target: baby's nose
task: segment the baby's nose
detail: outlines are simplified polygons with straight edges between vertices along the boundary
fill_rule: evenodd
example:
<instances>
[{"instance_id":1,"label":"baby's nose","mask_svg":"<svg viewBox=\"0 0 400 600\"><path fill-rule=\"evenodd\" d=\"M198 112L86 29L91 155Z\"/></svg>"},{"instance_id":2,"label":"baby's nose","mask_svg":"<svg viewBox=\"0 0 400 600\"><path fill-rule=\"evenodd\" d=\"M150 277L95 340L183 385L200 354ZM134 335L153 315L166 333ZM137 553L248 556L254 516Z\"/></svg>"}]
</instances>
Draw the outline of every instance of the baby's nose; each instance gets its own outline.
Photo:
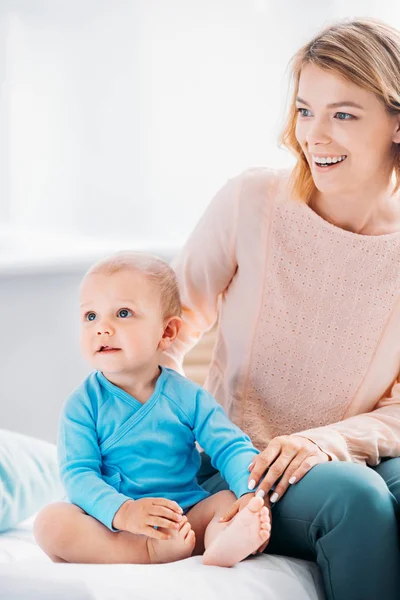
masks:
<instances>
[{"instance_id":1,"label":"baby's nose","mask_svg":"<svg viewBox=\"0 0 400 600\"><path fill-rule=\"evenodd\" d=\"M97 335L102 335L106 334L111 335L114 333L114 330L111 324L107 323L103 323L105 324L98 324Z\"/></svg>"}]
</instances>

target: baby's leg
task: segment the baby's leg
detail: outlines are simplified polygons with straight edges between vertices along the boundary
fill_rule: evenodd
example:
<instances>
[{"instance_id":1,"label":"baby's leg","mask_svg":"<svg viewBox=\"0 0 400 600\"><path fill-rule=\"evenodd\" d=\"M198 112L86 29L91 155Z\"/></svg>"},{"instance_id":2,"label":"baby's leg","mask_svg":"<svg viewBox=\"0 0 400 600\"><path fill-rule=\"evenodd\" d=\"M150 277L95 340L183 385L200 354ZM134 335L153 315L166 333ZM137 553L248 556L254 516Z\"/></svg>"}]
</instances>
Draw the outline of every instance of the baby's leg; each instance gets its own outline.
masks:
<instances>
[{"instance_id":1,"label":"baby's leg","mask_svg":"<svg viewBox=\"0 0 400 600\"><path fill-rule=\"evenodd\" d=\"M201 554L205 551L203 560L204 564L219 566L232 566L245 558L260 547L268 539L270 531L270 524L269 513L261 498L252 498L247 506L238 513L230 523L220 523L219 519L226 513L236 499L235 495L228 491L223 491L205 499L192 508L187 514L188 519L196 535L196 546L193 554Z\"/></svg>"},{"instance_id":2,"label":"baby's leg","mask_svg":"<svg viewBox=\"0 0 400 600\"><path fill-rule=\"evenodd\" d=\"M49 505L42 510L37 517L34 524L34 535L38 544L54 562L87 563L102 563L147 564L153 562L159 562L149 546L150 537L133 534L125 531L113 532L97 520L87 514L76 505L61 502ZM166 548L170 544L169 559L161 562L178 560L187 556L186 548L180 538L189 532L185 531L189 526L186 519L182 519L180 530L173 533L169 530L174 539L162 541Z\"/></svg>"},{"instance_id":3,"label":"baby's leg","mask_svg":"<svg viewBox=\"0 0 400 600\"><path fill-rule=\"evenodd\" d=\"M220 523L219 520L231 507L237 498L231 491L225 490L208 497L200 502L188 511L186 515L196 535L196 545L193 554L198 555L203 554L205 550L221 531L227 527L228 523Z\"/></svg>"},{"instance_id":4,"label":"baby's leg","mask_svg":"<svg viewBox=\"0 0 400 600\"><path fill-rule=\"evenodd\" d=\"M206 550L203 557L203 563L209 565L229 567L233 566L253 553L265 542L269 539L271 526L270 522L269 511L264 505L263 499L259 497L253 497L248 503L220 533L212 539L210 544L206 543Z\"/></svg>"}]
</instances>

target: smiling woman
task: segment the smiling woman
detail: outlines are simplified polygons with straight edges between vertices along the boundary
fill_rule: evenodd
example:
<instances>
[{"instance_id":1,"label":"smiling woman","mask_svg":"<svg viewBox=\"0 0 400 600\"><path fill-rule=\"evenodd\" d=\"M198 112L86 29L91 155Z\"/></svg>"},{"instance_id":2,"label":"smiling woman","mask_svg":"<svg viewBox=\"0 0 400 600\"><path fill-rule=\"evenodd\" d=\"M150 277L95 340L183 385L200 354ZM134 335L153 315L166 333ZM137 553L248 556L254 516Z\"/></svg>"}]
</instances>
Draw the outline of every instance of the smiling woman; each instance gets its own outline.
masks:
<instances>
[{"instance_id":1,"label":"smiling woman","mask_svg":"<svg viewBox=\"0 0 400 600\"><path fill-rule=\"evenodd\" d=\"M398 524L400 497L400 201L399 189L400 97L400 32L380 22L368 19L337 23L323 31L297 52L292 63L294 83L287 123L281 139L297 158L293 171L253 168L232 179L218 192L174 263L182 294L183 324L173 344L165 351L165 365L180 369L184 355L218 319L216 343L205 386L224 407L231 419L244 430L261 452L249 466L249 489L258 489L272 508L272 531L270 540L262 546L268 552L316 560L322 572L327 600L356 600L397 600L400 587ZM203 455L204 468L198 474L207 489L214 490L224 483ZM238 502L223 520L230 520L240 508Z\"/></svg>"},{"instance_id":2,"label":"smiling woman","mask_svg":"<svg viewBox=\"0 0 400 600\"><path fill-rule=\"evenodd\" d=\"M393 30L382 23L375 23L374 30L365 19L364 24L326 34L300 50L293 59L292 66L294 88L292 105L281 141L297 156L298 161L292 173L293 194L311 205L316 212L336 225L355 232L374 235L400 230L399 190L400 182L400 91L398 85L398 74L400 70L400 59L396 54L393 38ZM347 44L345 52L340 50L341 44ZM385 63L385 77L380 71Z\"/></svg>"}]
</instances>

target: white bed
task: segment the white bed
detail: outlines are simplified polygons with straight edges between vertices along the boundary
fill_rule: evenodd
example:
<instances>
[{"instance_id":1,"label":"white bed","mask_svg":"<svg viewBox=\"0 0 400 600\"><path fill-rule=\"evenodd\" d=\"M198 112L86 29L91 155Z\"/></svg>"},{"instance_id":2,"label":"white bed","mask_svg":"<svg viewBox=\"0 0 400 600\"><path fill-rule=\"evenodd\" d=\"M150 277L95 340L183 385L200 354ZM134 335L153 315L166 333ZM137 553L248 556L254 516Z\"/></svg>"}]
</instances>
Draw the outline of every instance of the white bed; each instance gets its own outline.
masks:
<instances>
[{"instance_id":1,"label":"white bed","mask_svg":"<svg viewBox=\"0 0 400 600\"><path fill-rule=\"evenodd\" d=\"M251 558L230 569L203 566L199 556L166 565L81 565L52 563L35 543L32 533L33 517L23 522L16 528L0 534L0 600L145 600L157 598L172 600L218 600L222 598L254 600L324 600L319 573L315 565L305 561L265 555Z\"/></svg>"}]
</instances>

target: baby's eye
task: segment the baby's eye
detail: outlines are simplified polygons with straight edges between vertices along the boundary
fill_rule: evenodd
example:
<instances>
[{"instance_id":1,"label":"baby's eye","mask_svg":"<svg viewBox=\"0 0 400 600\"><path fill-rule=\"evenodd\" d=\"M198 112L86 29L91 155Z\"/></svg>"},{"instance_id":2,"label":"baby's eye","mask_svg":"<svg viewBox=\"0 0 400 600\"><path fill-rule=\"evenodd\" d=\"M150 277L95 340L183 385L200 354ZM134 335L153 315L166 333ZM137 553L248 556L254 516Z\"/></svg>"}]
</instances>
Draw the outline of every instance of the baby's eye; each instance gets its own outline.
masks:
<instances>
[{"instance_id":1,"label":"baby's eye","mask_svg":"<svg viewBox=\"0 0 400 600\"><path fill-rule=\"evenodd\" d=\"M121 309L117 313L119 317L123 319L127 318L128 316L133 315L132 311L129 309L123 309L125 308ZM129 314L130 312L130 315Z\"/></svg>"},{"instance_id":2,"label":"baby's eye","mask_svg":"<svg viewBox=\"0 0 400 600\"><path fill-rule=\"evenodd\" d=\"M90 321L94 321L96 317L96 313L92 312L89 312L85 314L85 320Z\"/></svg>"}]
</instances>

